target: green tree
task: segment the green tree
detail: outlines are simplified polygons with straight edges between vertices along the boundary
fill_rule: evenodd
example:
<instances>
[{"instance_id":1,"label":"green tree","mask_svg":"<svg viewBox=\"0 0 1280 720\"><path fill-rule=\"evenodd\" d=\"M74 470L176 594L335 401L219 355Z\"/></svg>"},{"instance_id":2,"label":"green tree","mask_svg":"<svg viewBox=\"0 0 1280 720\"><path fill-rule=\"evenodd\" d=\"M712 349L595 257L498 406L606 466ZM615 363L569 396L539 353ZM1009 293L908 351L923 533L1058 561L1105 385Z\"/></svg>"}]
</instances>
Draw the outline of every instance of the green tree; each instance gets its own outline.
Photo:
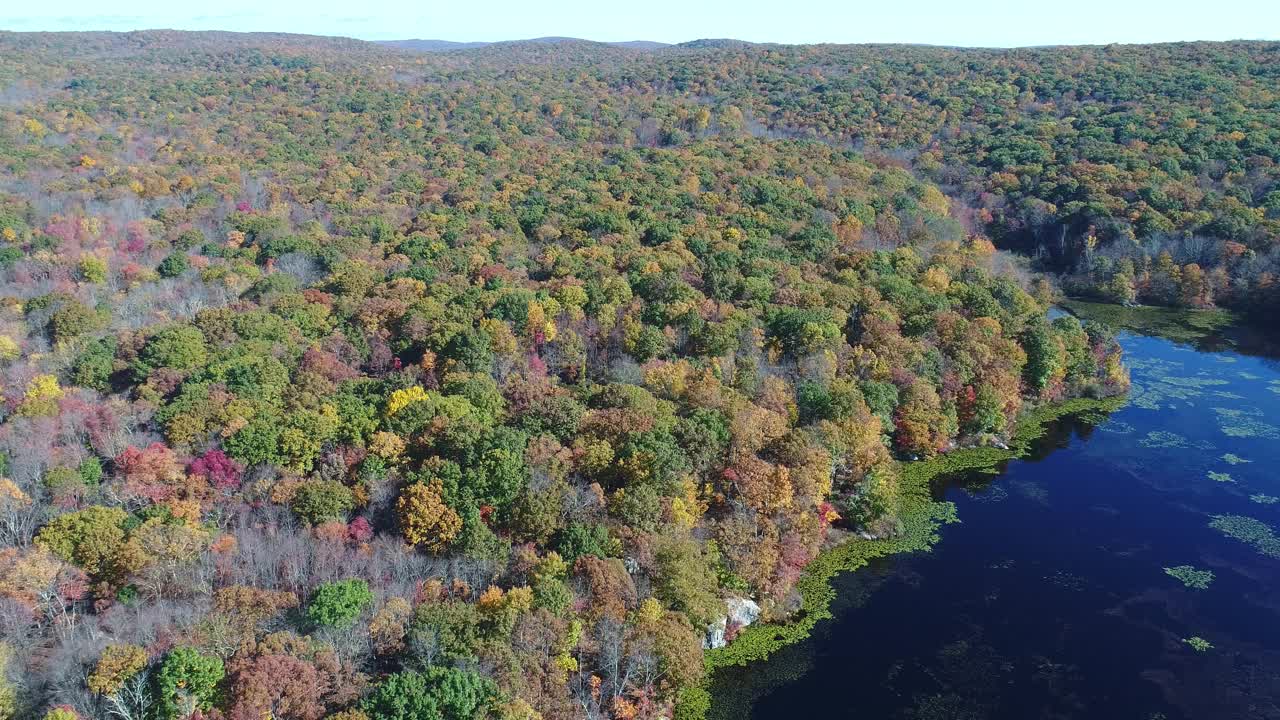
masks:
<instances>
[{"instance_id":1,"label":"green tree","mask_svg":"<svg viewBox=\"0 0 1280 720\"><path fill-rule=\"evenodd\" d=\"M186 253L176 252L169 255L158 265L157 270L158 274L166 278L172 278L180 276L188 270L190 266Z\"/></svg>"},{"instance_id":2,"label":"green tree","mask_svg":"<svg viewBox=\"0 0 1280 720\"><path fill-rule=\"evenodd\" d=\"M766 320L766 325L770 338L786 353L793 356L802 356L829 346L841 337L841 328L833 311L825 308L804 309L785 307L779 307L771 310Z\"/></svg>"},{"instance_id":3,"label":"green tree","mask_svg":"<svg viewBox=\"0 0 1280 720\"><path fill-rule=\"evenodd\" d=\"M225 447L228 454L248 464L271 463L278 464L281 460L279 442L283 429L277 419L270 416L266 413L261 413L225 441Z\"/></svg>"},{"instance_id":4,"label":"green tree","mask_svg":"<svg viewBox=\"0 0 1280 720\"><path fill-rule=\"evenodd\" d=\"M719 598L715 572L707 556L693 539L672 537L664 539L654 553L659 570L655 577L654 594L670 607L685 614L696 626L703 627L722 611L725 603Z\"/></svg>"},{"instance_id":5,"label":"green tree","mask_svg":"<svg viewBox=\"0 0 1280 720\"><path fill-rule=\"evenodd\" d=\"M96 284L100 284L107 281L108 265L104 259L93 255L85 255L79 261L78 268L81 278L86 282Z\"/></svg>"},{"instance_id":6,"label":"green tree","mask_svg":"<svg viewBox=\"0 0 1280 720\"><path fill-rule=\"evenodd\" d=\"M872 381L864 381L859 385L868 408L880 419L885 432L892 432L894 426L893 419L895 411L899 403L899 389L891 383Z\"/></svg>"},{"instance_id":7,"label":"green tree","mask_svg":"<svg viewBox=\"0 0 1280 720\"><path fill-rule=\"evenodd\" d=\"M442 601L422 603L414 613L411 635L414 640L413 645L426 645L432 647L446 659L460 663L473 662L480 651L484 641L481 633L483 620L477 604L450 598Z\"/></svg>"},{"instance_id":8,"label":"green tree","mask_svg":"<svg viewBox=\"0 0 1280 720\"><path fill-rule=\"evenodd\" d=\"M991 386L984 384L977 389L976 393L970 431L996 433L1002 432L1005 428L1006 420L1003 404L999 395Z\"/></svg>"},{"instance_id":9,"label":"green tree","mask_svg":"<svg viewBox=\"0 0 1280 720\"><path fill-rule=\"evenodd\" d=\"M193 228L184 231L177 236L173 243L174 248L178 250L186 250L199 247L205 244L206 238L200 230Z\"/></svg>"},{"instance_id":10,"label":"green tree","mask_svg":"<svg viewBox=\"0 0 1280 720\"><path fill-rule=\"evenodd\" d=\"M1062 370L1061 348L1052 330L1046 322L1032 325L1022 337L1022 343L1027 355L1027 362L1024 368L1024 379L1030 389L1037 393L1045 391L1054 379Z\"/></svg>"},{"instance_id":11,"label":"green tree","mask_svg":"<svg viewBox=\"0 0 1280 720\"><path fill-rule=\"evenodd\" d=\"M135 365L135 370L141 378L145 379L152 370L163 367L178 370L190 370L204 365L208 357L205 338L199 329L186 325L168 327L153 335L144 347Z\"/></svg>"},{"instance_id":12,"label":"green tree","mask_svg":"<svg viewBox=\"0 0 1280 720\"><path fill-rule=\"evenodd\" d=\"M302 519L312 525L318 525L325 521L341 519L355 506L352 490L337 480L309 480L298 487L290 504L293 511Z\"/></svg>"},{"instance_id":13,"label":"green tree","mask_svg":"<svg viewBox=\"0 0 1280 720\"><path fill-rule=\"evenodd\" d=\"M472 671L432 666L423 673L409 671L392 674L378 685L362 707L372 720L474 720L492 704L498 692L492 681Z\"/></svg>"},{"instance_id":14,"label":"green tree","mask_svg":"<svg viewBox=\"0 0 1280 720\"><path fill-rule=\"evenodd\" d=\"M589 555L601 558L609 557L613 543L609 537L607 529L601 525L587 525L575 522L570 524L558 534L557 549L567 564L572 565L580 556Z\"/></svg>"},{"instance_id":15,"label":"green tree","mask_svg":"<svg viewBox=\"0 0 1280 720\"><path fill-rule=\"evenodd\" d=\"M321 584L314 592L306 610L306 617L315 627L349 627L373 601L374 597L366 581L358 578Z\"/></svg>"},{"instance_id":16,"label":"green tree","mask_svg":"<svg viewBox=\"0 0 1280 720\"><path fill-rule=\"evenodd\" d=\"M64 342L102 327L103 323L103 317L93 309L74 299L63 303L49 318L49 331L52 338L55 342Z\"/></svg>"},{"instance_id":17,"label":"green tree","mask_svg":"<svg viewBox=\"0 0 1280 720\"><path fill-rule=\"evenodd\" d=\"M97 339L87 344L73 362L71 369L70 378L73 384L101 391L109 390L109 381L114 369L114 358L118 342L112 337Z\"/></svg>"},{"instance_id":18,"label":"green tree","mask_svg":"<svg viewBox=\"0 0 1280 720\"><path fill-rule=\"evenodd\" d=\"M154 677L154 693L157 706L157 715L163 720L180 720L188 717L197 710L207 711L215 704L218 686L225 673L222 660L215 656L207 656L190 647L178 647L171 651L160 665Z\"/></svg>"},{"instance_id":19,"label":"green tree","mask_svg":"<svg viewBox=\"0 0 1280 720\"><path fill-rule=\"evenodd\" d=\"M57 516L41 529L35 539L36 544L45 548L63 560L79 567L92 577L102 577L113 573L118 570L119 555L126 538L125 525L128 515L123 509L98 506L91 506L83 509Z\"/></svg>"}]
</instances>

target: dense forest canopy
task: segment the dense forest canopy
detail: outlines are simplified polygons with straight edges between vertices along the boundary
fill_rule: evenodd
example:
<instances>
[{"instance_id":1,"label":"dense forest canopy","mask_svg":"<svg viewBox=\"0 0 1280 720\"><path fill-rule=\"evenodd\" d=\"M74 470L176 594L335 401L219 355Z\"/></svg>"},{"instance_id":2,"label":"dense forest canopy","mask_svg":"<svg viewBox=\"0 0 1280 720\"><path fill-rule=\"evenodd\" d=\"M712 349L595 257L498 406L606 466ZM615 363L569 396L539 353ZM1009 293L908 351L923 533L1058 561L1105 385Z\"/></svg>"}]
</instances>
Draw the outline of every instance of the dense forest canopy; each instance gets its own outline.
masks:
<instances>
[{"instance_id":1,"label":"dense forest canopy","mask_svg":"<svg viewBox=\"0 0 1280 720\"><path fill-rule=\"evenodd\" d=\"M957 203L952 214L999 245L1041 255L1049 269L1074 273L1072 290L1113 299L1200 305L1222 302L1244 309L1275 308L1275 240L1280 216L1276 163L1280 160L1279 44L1254 42L993 50L892 46L778 46L707 40L651 51L580 41L501 43L467 51L416 55L356 41L290 36L148 33L122 35L8 35L1 77L14 97L40 97L59 82L81 82L52 110L73 112L84 102L103 103L95 76L117 92L128 75L148 90L151 131L164 135L176 132L160 120L186 116L191 93L219 96L229 110L305 84L313 93L340 80L360 80L344 87L345 107L309 106L317 112L352 111L384 126L422 121L427 132L461 132L473 141L510 141L550 132L563 141L680 148L711 138L809 139L866 153L936 184ZM334 150L332 131L296 134L308 117L287 114L288 105L248 110L274 114L273 128L258 128L277 161L315 162ZM449 109L434 118L428 108Z\"/></svg>"},{"instance_id":2,"label":"dense forest canopy","mask_svg":"<svg viewBox=\"0 0 1280 720\"><path fill-rule=\"evenodd\" d=\"M765 46L713 41L650 51L576 41L504 44L428 55L356 41L283 35L153 32L0 35L0 651L0 718L459 719L662 718L703 673L703 646L732 603L757 602L764 620L784 620L800 610L795 582L821 548L854 531L885 538L898 531L900 465L969 444L1002 444L1027 408L1071 397L1111 395L1128 386L1118 346L1105 329L1046 314L1056 290L1032 269L1062 272L1067 290L1122 301L1275 309L1280 219L1280 45L1260 43L986 50L891 46Z\"/></svg>"}]
</instances>

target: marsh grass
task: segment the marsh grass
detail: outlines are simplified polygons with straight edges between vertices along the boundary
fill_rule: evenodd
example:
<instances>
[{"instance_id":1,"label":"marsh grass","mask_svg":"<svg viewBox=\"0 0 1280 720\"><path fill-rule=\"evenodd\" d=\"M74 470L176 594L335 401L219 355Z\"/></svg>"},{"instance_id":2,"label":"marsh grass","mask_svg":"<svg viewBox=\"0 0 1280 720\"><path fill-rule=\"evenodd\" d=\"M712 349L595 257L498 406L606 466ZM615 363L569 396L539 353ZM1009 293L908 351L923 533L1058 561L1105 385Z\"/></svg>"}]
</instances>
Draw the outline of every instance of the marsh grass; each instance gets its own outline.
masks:
<instances>
[{"instance_id":1,"label":"marsh grass","mask_svg":"<svg viewBox=\"0 0 1280 720\"><path fill-rule=\"evenodd\" d=\"M1094 320L1114 328L1127 330L1145 335L1162 337L1176 342L1198 344L1214 338L1227 328L1237 323L1237 317L1227 310L1219 309L1198 310L1145 306L1125 306L1076 300L1066 300L1058 303L1065 309L1083 320Z\"/></svg>"}]
</instances>

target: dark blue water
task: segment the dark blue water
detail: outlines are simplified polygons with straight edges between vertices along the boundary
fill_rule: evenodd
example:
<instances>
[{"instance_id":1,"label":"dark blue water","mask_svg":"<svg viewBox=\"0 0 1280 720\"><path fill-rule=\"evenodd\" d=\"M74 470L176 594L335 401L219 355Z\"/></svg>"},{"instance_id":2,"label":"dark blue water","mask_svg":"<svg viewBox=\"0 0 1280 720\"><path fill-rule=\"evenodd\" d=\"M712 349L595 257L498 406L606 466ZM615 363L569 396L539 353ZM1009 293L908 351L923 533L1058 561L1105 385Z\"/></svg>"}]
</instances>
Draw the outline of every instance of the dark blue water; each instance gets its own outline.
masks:
<instances>
[{"instance_id":1,"label":"dark blue water","mask_svg":"<svg viewBox=\"0 0 1280 720\"><path fill-rule=\"evenodd\" d=\"M766 662L717 674L715 716L771 720L813 717L888 719L1187 719L1280 718L1280 539L1268 544L1266 532L1280 537L1280 365L1265 357L1193 350L1158 338L1123 336L1135 386L1129 405L1094 427L1073 419L1056 425L1030 458L1010 463L1003 474L950 478L936 492L957 505L961 523L944 527L934 552L895 557L835 580L840 595L833 620L819 625L810 641L783 650ZM1215 576L1206 589L1191 589L1163 569L1179 565L1209 571ZM1251 519L1252 543L1229 536L1209 525L1216 516ZM1197 636L1213 646L1200 652L1185 640Z\"/></svg>"}]
</instances>

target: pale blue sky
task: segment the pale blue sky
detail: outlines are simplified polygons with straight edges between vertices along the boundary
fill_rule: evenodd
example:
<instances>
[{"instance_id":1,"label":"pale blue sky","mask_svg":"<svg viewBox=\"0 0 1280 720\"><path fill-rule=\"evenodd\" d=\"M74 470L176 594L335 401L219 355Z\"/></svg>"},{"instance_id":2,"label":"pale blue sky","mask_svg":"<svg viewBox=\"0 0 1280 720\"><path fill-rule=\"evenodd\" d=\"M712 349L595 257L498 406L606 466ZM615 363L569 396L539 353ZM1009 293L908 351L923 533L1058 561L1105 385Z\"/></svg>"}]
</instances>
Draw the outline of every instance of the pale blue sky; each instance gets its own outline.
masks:
<instances>
[{"instance_id":1,"label":"pale blue sky","mask_svg":"<svg viewBox=\"0 0 1280 720\"><path fill-rule=\"evenodd\" d=\"M948 0L740 0L733 2L722 0L568 0L557 2L512 0L220 0L187 3L164 0L63 0L49 3L15 2L0 10L0 30L128 30L148 28L208 29L294 32L376 39L425 38L456 40L499 40L561 35L608 41L641 39L674 42L711 37L794 43L831 42L906 42L954 45L991 46L1240 39L1280 39L1280 0Z\"/></svg>"}]
</instances>

